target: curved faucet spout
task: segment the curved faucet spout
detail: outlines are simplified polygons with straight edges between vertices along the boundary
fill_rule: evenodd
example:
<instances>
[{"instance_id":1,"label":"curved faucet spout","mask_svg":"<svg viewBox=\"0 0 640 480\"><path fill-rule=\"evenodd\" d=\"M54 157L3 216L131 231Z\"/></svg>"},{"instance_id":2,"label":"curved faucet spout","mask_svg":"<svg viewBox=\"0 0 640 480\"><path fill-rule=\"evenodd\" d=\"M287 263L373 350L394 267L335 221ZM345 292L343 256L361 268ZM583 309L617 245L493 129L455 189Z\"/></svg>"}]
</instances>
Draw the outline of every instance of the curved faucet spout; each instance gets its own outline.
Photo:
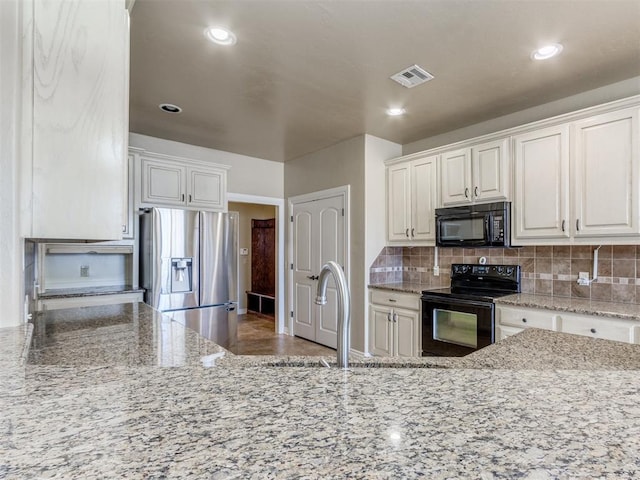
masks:
<instances>
[{"instance_id":1,"label":"curved faucet spout","mask_svg":"<svg viewBox=\"0 0 640 480\"><path fill-rule=\"evenodd\" d=\"M348 369L348 359L350 348L350 296L345 276L341 267L335 262L329 260L322 268L319 274L315 303L319 305L324 305L327 303L326 296L326 292L329 274L333 276L336 286L338 295L337 344L337 358L338 368Z\"/></svg>"}]
</instances>

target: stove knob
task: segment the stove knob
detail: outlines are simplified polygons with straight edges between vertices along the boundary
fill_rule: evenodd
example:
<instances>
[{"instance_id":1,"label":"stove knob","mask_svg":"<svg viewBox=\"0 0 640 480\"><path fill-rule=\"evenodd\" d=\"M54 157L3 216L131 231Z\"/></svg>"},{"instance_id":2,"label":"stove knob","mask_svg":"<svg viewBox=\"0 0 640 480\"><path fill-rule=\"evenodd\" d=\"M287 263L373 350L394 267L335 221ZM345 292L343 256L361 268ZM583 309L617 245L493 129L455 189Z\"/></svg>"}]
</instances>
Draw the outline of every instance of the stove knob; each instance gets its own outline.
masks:
<instances>
[{"instance_id":1,"label":"stove knob","mask_svg":"<svg viewBox=\"0 0 640 480\"><path fill-rule=\"evenodd\" d=\"M506 272L507 275L511 276L513 274L514 270L512 267L507 267Z\"/></svg>"},{"instance_id":2,"label":"stove knob","mask_svg":"<svg viewBox=\"0 0 640 480\"><path fill-rule=\"evenodd\" d=\"M497 271L499 274L503 274L504 269L502 268L504 267L501 266L497 267Z\"/></svg>"}]
</instances>

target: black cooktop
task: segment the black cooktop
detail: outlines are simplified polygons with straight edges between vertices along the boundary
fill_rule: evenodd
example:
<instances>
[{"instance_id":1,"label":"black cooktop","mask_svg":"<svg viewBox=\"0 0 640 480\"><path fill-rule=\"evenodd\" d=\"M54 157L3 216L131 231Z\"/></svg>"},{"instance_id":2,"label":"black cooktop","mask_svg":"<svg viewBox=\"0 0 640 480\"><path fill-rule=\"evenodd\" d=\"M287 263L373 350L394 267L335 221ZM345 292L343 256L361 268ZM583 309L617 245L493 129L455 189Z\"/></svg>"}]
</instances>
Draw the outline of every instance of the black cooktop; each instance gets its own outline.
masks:
<instances>
[{"instance_id":1,"label":"black cooktop","mask_svg":"<svg viewBox=\"0 0 640 480\"><path fill-rule=\"evenodd\" d=\"M521 269L519 265L486 265L464 264L453 264L451 268L451 287L423 291L423 295L429 295L439 297L451 297L463 299L482 300L491 301L496 298L520 292L521 278Z\"/></svg>"}]
</instances>

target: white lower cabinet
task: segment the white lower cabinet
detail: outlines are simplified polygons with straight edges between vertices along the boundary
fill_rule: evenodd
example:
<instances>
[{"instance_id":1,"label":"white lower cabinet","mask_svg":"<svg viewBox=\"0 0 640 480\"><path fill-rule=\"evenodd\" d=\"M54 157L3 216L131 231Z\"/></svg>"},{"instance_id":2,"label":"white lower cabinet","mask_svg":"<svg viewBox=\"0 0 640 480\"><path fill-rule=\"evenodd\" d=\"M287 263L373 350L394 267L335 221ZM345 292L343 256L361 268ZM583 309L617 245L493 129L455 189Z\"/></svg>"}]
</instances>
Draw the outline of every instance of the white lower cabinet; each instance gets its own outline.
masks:
<instances>
[{"instance_id":1,"label":"white lower cabinet","mask_svg":"<svg viewBox=\"0 0 640 480\"><path fill-rule=\"evenodd\" d=\"M622 342L640 344L640 321L628 320L592 315L584 315L552 310L540 309L497 306L496 311L496 338L499 340L520 332L528 328L537 328Z\"/></svg>"},{"instance_id":2,"label":"white lower cabinet","mask_svg":"<svg viewBox=\"0 0 640 480\"><path fill-rule=\"evenodd\" d=\"M421 346L420 295L391 292L380 290L371 290L369 315L370 323L370 353L380 356L392 356L411 357L420 356Z\"/></svg>"}]
</instances>

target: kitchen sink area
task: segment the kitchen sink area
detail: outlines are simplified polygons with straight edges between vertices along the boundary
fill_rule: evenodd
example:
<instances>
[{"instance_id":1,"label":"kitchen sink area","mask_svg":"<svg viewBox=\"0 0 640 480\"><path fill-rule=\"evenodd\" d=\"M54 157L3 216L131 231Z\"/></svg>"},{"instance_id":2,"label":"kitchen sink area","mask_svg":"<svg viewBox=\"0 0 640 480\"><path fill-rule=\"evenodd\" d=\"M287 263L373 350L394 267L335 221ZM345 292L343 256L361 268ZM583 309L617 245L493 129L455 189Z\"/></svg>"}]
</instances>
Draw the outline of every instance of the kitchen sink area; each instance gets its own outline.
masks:
<instances>
[{"instance_id":1,"label":"kitchen sink area","mask_svg":"<svg viewBox=\"0 0 640 480\"><path fill-rule=\"evenodd\" d=\"M0 468L3 478L338 478L590 478L631 478L640 474L638 459L640 393L635 387L640 366L640 346L535 329L526 330L465 357L351 358L349 370L335 368L336 358L308 357L238 356L228 352L141 303L42 312L29 327L1 328L2 364L3 459Z\"/></svg>"}]
</instances>

